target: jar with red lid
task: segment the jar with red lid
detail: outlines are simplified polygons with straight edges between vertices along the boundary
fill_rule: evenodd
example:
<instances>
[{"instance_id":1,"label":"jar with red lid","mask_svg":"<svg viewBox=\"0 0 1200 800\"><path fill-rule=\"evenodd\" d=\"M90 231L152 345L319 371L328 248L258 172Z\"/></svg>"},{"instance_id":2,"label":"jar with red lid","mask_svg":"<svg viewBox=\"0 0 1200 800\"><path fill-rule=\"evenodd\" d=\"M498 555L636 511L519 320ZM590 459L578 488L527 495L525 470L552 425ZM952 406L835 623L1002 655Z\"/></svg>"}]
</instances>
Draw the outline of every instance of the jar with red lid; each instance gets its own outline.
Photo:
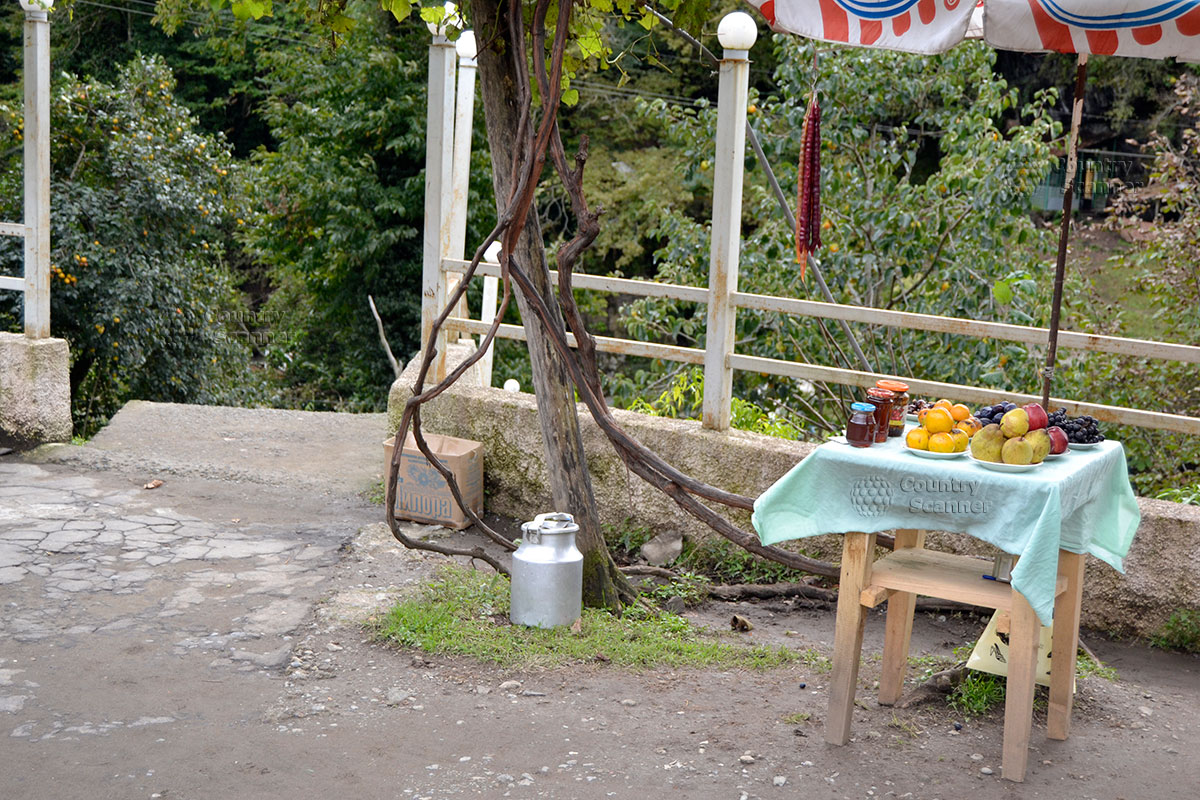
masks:
<instances>
[{"instance_id":1,"label":"jar with red lid","mask_svg":"<svg viewBox=\"0 0 1200 800\"><path fill-rule=\"evenodd\" d=\"M875 439L876 434L875 407L872 403L854 402L851 406L851 414L848 421L846 431L846 438L849 444L856 447L869 447Z\"/></svg>"},{"instance_id":2,"label":"jar with red lid","mask_svg":"<svg viewBox=\"0 0 1200 800\"><path fill-rule=\"evenodd\" d=\"M898 381L885 379L877 382L876 387L892 392L895 396L893 402L889 424L888 435L892 437L902 436L905 429L905 415L911 401L908 384Z\"/></svg>"},{"instance_id":3,"label":"jar with red lid","mask_svg":"<svg viewBox=\"0 0 1200 800\"><path fill-rule=\"evenodd\" d=\"M867 402L873 405L876 428L874 441L881 443L886 441L889 435L889 427L895 395L892 391L876 387L868 390L867 395Z\"/></svg>"}]
</instances>

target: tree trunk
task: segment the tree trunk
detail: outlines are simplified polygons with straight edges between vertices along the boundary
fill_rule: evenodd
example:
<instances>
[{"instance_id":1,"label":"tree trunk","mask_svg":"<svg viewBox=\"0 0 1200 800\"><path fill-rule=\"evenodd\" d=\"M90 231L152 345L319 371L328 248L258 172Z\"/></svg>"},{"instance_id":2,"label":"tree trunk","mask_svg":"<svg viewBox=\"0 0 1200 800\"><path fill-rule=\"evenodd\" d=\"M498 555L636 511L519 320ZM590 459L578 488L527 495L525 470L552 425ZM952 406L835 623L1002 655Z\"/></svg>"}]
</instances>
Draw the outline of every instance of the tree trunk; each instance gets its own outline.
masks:
<instances>
[{"instance_id":1,"label":"tree trunk","mask_svg":"<svg viewBox=\"0 0 1200 800\"><path fill-rule=\"evenodd\" d=\"M573 388L567 369L521 291L514 290L525 327L554 510L572 513L581 528L577 540L584 557L583 599L586 606L620 609L623 600L633 596L629 584L616 568L604 542L579 428ZM472 0L472 15L481 48L477 59L498 211L506 204L514 183L513 160L521 145L517 140L520 114L518 76L513 64L508 31L509 4L503 0ZM529 214L512 258L526 271L561 326L561 314L549 276L544 241L535 209Z\"/></svg>"}]
</instances>

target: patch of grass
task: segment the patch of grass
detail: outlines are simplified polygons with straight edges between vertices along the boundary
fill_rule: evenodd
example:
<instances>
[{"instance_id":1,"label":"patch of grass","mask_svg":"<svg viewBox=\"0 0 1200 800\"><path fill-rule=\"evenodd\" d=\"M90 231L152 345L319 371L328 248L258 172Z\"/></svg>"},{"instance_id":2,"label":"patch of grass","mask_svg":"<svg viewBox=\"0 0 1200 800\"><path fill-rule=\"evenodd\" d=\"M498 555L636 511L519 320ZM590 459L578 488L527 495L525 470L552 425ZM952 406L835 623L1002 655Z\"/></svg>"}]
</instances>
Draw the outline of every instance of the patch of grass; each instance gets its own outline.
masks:
<instances>
[{"instance_id":1,"label":"patch of grass","mask_svg":"<svg viewBox=\"0 0 1200 800\"><path fill-rule=\"evenodd\" d=\"M579 633L566 628L542 630L508 624L509 588L506 577L448 565L441 568L437 579L413 598L400 602L374 624L374 636L379 640L432 653L461 655L507 667L532 668L600 661L631 669L662 667L742 667L764 669L805 661L805 655L783 648L743 645L727 641L728 635L700 630L681 617L630 606L622 619L596 609L584 609Z\"/></svg>"},{"instance_id":2,"label":"patch of grass","mask_svg":"<svg viewBox=\"0 0 1200 800\"><path fill-rule=\"evenodd\" d=\"M1114 668L1100 664L1094 660L1084 652L1080 652L1077 660L1076 673L1078 677L1099 677L1111 682L1116 682L1118 679L1118 673Z\"/></svg>"},{"instance_id":3,"label":"patch of grass","mask_svg":"<svg viewBox=\"0 0 1200 800\"><path fill-rule=\"evenodd\" d=\"M1160 649L1177 650L1189 653L1200 653L1200 612L1192 609L1178 609L1171 616L1150 639L1151 645Z\"/></svg>"},{"instance_id":4,"label":"patch of grass","mask_svg":"<svg viewBox=\"0 0 1200 800\"><path fill-rule=\"evenodd\" d=\"M360 494L365 500L373 505L383 506L386 499L386 494L383 481L382 479L373 483L368 489Z\"/></svg>"},{"instance_id":5,"label":"patch of grass","mask_svg":"<svg viewBox=\"0 0 1200 800\"><path fill-rule=\"evenodd\" d=\"M712 583L707 577L690 572L684 572L671 579L667 583L656 585L642 592L644 596L660 604L674 597L678 597L683 600L685 606L692 607L701 605L708 598L708 588Z\"/></svg>"},{"instance_id":6,"label":"patch of grass","mask_svg":"<svg viewBox=\"0 0 1200 800\"><path fill-rule=\"evenodd\" d=\"M771 583L797 581L805 577L803 573L774 562L766 561L722 538L713 536L694 543L685 539L683 550L676 564L689 571L704 575L719 583Z\"/></svg>"},{"instance_id":7,"label":"patch of grass","mask_svg":"<svg viewBox=\"0 0 1200 800\"><path fill-rule=\"evenodd\" d=\"M603 524L604 539L609 549L614 555L629 558L635 557L640 550L641 546L651 539L653 535L649 527L635 523L632 518L627 518L619 524Z\"/></svg>"},{"instance_id":8,"label":"patch of grass","mask_svg":"<svg viewBox=\"0 0 1200 800\"><path fill-rule=\"evenodd\" d=\"M974 670L967 670L963 680L953 690L948 699L949 705L960 713L969 718L984 716L1005 700L1005 678L995 675Z\"/></svg>"},{"instance_id":9,"label":"patch of grass","mask_svg":"<svg viewBox=\"0 0 1200 800\"><path fill-rule=\"evenodd\" d=\"M800 725L808 722L811 718L811 714L808 712L799 712L783 716L781 720L783 723L791 725Z\"/></svg>"},{"instance_id":10,"label":"patch of grass","mask_svg":"<svg viewBox=\"0 0 1200 800\"><path fill-rule=\"evenodd\" d=\"M892 718L887 724L888 726L899 730L905 733L911 738L916 739L925 731L917 724L915 720L902 720L894 713Z\"/></svg>"}]
</instances>

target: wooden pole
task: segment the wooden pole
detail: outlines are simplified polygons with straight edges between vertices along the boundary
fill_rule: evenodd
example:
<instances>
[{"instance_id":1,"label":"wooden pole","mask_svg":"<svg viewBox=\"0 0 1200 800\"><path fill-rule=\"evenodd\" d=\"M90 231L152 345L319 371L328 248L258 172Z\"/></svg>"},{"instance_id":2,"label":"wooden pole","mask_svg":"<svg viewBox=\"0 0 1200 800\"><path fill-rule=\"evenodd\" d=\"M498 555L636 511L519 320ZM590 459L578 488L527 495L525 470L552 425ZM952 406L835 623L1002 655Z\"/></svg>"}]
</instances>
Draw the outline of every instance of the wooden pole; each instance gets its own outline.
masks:
<instances>
[{"instance_id":1,"label":"wooden pole","mask_svg":"<svg viewBox=\"0 0 1200 800\"><path fill-rule=\"evenodd\" d=\"M1070 134L1068 142L1068 162L1064 181L1063 212L1056 266L1046 365L1043 371L1042 405L1049 412L1049 401L1053 379L1057 349L1066 259L1073 211L1074 192L1073 187L1077 166L1077 151L1087 73L1087 53L1080 53L1078 57Z\"/></svg>"}]
</instances>

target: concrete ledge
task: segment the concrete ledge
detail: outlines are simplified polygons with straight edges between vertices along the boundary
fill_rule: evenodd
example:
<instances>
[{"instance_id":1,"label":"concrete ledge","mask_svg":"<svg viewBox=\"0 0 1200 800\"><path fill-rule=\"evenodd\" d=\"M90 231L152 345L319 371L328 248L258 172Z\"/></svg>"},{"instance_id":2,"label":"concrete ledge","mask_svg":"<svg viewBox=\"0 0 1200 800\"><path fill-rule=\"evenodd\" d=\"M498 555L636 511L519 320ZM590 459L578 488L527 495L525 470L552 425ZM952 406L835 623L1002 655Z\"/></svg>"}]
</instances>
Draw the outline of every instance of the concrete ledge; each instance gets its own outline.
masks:
<instances>
[{"instance_id":1,"label":"concrete ledge","mask_svg":"<svg viewBox=\"0 0 1200 800\"><path fill-rule=\"evenodd\" d=\"M1094 558L1088 559L1082 622L1087 627L1121 635L1153 634L1178 608L1200 609L1200 507L1139 498L1143 519L1122 575ZM484 444L485 506L490 511L524 520L549 508L547 474L534 395L463 385L464 380L421 409L425 430L480 441ZM755 498L814 449L815 445L739 431L719 433L703 429L698 421L666 419L618 410L613 413L625 430L688 475L727 490ZM578 406L588 463L602 522L616 525L627 519L656 531L675 530L693 538L716 535L659 492L628 472L582 403ZM962 534L931 534L930 546L953 552L991 555L995 548ZM841 536L826 536L788 543L808 554L835 562L841 558ZM392 386L388 416L389 432L394 433L416 377L408 371ZM725 515L743 529L752 530L747 512ZM456 345L451 350L451 364L471 351Z\"/></svg>"},{"instance_id":2,"label":"concrete ledge","mask_svg":"<svg viewBox=\"0 0 1200 800\"><path fill-rule=\"evenodd\" d=\"M70 441L73 429L70 402L69 356L67 341L60 339L30 339L20 334L0 332L0 445L23 448L45 443Z\"/></svg>"}]
</instances>

